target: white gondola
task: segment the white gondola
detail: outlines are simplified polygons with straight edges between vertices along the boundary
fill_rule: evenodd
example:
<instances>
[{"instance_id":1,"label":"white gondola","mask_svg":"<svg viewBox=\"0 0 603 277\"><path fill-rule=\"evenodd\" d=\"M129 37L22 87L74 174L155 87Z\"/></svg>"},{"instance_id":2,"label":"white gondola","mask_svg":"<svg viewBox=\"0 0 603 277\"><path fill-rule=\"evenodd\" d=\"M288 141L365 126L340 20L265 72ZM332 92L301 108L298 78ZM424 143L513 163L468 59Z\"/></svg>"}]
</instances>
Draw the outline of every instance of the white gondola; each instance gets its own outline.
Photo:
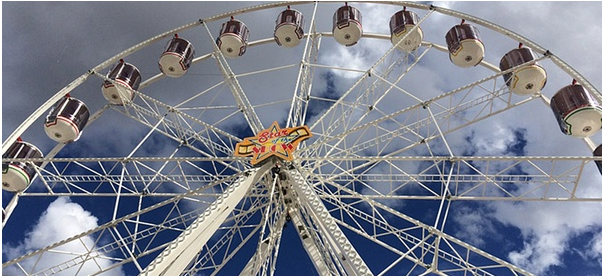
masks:
<instances>
[{"instance_id":1,"label":"white gondola","mask_svg":"<svg viewBox=\"0 0 603 277\"><path fill-rule=\"evenodd\" d=\"M188 41L182 38L179 38L177 34L167 44L159 60L159 67L162 73L169 77L176 78L182 77L187 71L190 68L195 52L193 45Z\"/></svg>"},{"instance_id":2,"label":"white gondola","mask_svg":"<svg viewBox=\"0 0 603 277\"><path fill-rule=\"evenodd\" d=\"M298 11L288 8L279 14L276 21L276 25L274 33L274 37L276 42L279 46L290 47L294 47L300 44L304 34L303 27L304 22L302 13Z\"/></svg>"},{"instance_id":3,"label":"white gondola","mask_svg":"<svg viewBox=\"0 0 603 277\"><path fill-rule=\"evenodd\" d=\"M44 125L45 132L50 138L60 143L67 143L75 141L80 137L81 133L88 121L90 115L87 106L80 100L67 96L58 102L51 110L47 116Z\"/></svg>"},{"instance_id":4,"label":"white gondola","mask_svg":"<svg viewBox=\"0 0 603 277\"><path fill-rule=\"evenodd\" d=\"M500 70L504 71L522 64L527 63L529 64L503 75L505 82L511 91L519 95L529 95L538 92L544 88L547 78L547 74L543 67L536 62L529 63L528 62L533 61L537 58L534 52L530 48L524 47L520 47L512 50L503 56L500 62Z\"/></svg>"},{"instance_id":5,"label":"white gondola","mask_svg":"<svg viewBox=\"0 0 603 277\"><path fill-rule=\"evenodd\" d=\"M12 192L21 192L28 188L36 174L35 166L40 166L42 162L29 163L19 162L2 162L2 186L4 190ZM19 140L11 145L5 153L4 152L3 158L22 158L26 159L31 158L43 158L42 152L36 147L30 143Z\"/></svg>"},{"instance_id":6,"label":"white gondola","mask_svg":"<svg viewBox=\"0 0 603 277\"><path fill-rule=\"evenodd\" d=\"M478 30L473 26L469 24L465 24L464 21L460 24L455 26L449 30L445 37L449 53L450 60L456 65L463 68L476 66L483 60L485 52L485 48L483 43L480 38Z\"/></svg>"},{"instance_id":7,"label":"white gondola","mask_svg":"<svg viewBox=\"0 0 603 277\"><path fill-rule=\"evenodd\" d=\"M135 94L132 90L137 90L141 82L141 75L139 70L133 65L120 60L114 67L106 77L121 85L115 85L111 82L105 80L102 87L102 92L105 98L111 103L119 105L123 105L124 103L133 99Z\"/></svg>"},{"instance_id":8,"label":"white gondola","mask_svg":"<svg viewBox=\"0 0 603 277\"><path fill-rule=\"evenodd\" d=\"M423 37L422 29L418 27L411 31L419 22L419 16L415 13L411 11L407 11L405 7L403 10L395 13L390 19L390 39L393 45L398 45L398 48L407 52L411 52L417 49L421 44ZM398 44L402 39L403 38L405 40Z\"/></svg>"},{"instance_id":9,"label":"white gondola","mask_svg":"<svg viewBox=\"0 0 603 277\"><path fill-rule=\"evenodd\" d=\"M590 136L602 128L602 111L601 107L592 96L588 93L584 87L578 84L573 84L560 89L551 99L550 105L557 120L561 130L565 134L581 138Z\"/></svg>"},{"instance_id":10,"label":"white gondola","mask_svg":"<svg viewBox=\"0 0 603 277\"><path fill-rule=\"evenodd\" d=\"M231 17L229 21L223 23L220 32L219 36L216 42L218 47L224 56L231 58L235 58L243 55L246 51L248 40L249 34L249 30L244 23Z\"/></svg>"},{"instance_id":11,"label":"white gondola","mask_svg":"<svg viewBox=\"0 0 603 277\"><path fill-rule=\"evenodd\" d=\"M346 2L346 4L338 9L335 13L333 17L333 25L332 32L334 37L337 42L343 45L347 46L351 46L356 44L361 38L363 33L362 20L362 16L359 10L351 6L348 6Z\"/></svg>"}]
</instances>

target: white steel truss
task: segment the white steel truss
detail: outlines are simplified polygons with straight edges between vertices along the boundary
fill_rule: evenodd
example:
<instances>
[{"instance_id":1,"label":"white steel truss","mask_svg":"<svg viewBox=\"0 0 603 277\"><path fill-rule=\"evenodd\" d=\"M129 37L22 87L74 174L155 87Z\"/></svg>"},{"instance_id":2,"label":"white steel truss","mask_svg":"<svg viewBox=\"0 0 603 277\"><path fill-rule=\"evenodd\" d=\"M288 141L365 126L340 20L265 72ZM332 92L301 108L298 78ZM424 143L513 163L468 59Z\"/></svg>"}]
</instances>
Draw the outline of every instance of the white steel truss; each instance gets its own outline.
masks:
<instances>
[{"instance_id":1,"label":"white steel truss","mask_svg":"<svg viewBox=\"0 0 603 277\"><path fill-rule=\"evenodd\" d=\"M122 267L141 275L275 275L283 244L282 237L286 224L292 225L318 275L438 274L443 275L530 275L527 271L451 235L446 227L453 205L497 201L565 202L600 205L602 196L585 193L590 181L584 174L594 172L599 157L586 156L538 155L478 156L459 152L450 138L457 133L529 105L549 106L551 100L539 92L522 98L510 92L501 79L504 74L523 68L527 63L504 71L484 60L479 66L487 74L467 84L437 93L407 91L403 84L433 55L447 54L447 47L425 41L418 50L406 54L391 46L365 69L332 65L321 58L332 32L319 30L317 14L326 3L303 1L260 5L202 19L150 38L120 53L83 74L44 103L3 142L3 154L16 138L31 130L57 100L90 81L116 83L100 73L110 65L175 34L202 26L213 50L192 60L195 67L216 66L219 79L195 84L196 92L175 100L151 89L166 77L160 73L144 81L135 93L136 98L123 105L104 105L93 114L87 126L100 126L104 117L117 116L137 126L140 136L118 156L87 157L71 144L58 144L40 159L3 158L3 162L36 163L37 178L29 189L15 194L3 208L3 230L17 220L14 214L38 199L69 197L81 203L100 202L108 209L99 226L4 262L2 267L28 275L79 274L101 274ZM210 25L230 17L289 5L309 5L312 12L300 59L244 72L225 58L216 47ZM232 157L235 145L243 140L241 128L256 133L264 129L259 111L282 104L287 127L309 124L314 138L304 141L294 153L294 162L272 160L253 168L249 158ZM437 13L465 19L522 43L539 54L537 62L551 62L586 88L601 105L601 94L585 78L552 53L519 34L473 16L443 8L411 2L370 2L425 10L421 23ZM296 69L292 89L286 96L272 101L256 101L242 81L247 77ZM320 94L315 85L325 72L352 74L355 81L334 99ZM395 206L396 202L429 203L434 215L427 220ZM389 35L365 32L362 39L389 40ZM249 49L274 42L271 37L248 42ZM50 257L61 257L60 261L48 266L41 262ZM584 138L589 152L597 146L594 139ZM274 164L282 165L280 174L272 171ZM377 262L371 252L384 256ZM327 108L314 110L314 103Z\"/></svg>"}]
</instances>

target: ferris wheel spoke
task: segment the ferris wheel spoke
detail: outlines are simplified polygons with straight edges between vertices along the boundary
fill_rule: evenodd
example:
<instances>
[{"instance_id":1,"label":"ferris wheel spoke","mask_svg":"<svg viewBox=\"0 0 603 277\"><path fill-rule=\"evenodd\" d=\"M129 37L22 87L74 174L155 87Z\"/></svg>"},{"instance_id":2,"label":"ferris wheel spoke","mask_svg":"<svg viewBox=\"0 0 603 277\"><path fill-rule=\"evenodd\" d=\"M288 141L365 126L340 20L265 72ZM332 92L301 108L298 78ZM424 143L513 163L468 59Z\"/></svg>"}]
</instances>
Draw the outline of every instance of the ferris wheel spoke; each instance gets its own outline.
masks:
<instances>
[{"instance_id":1,"label":"ferris wheel spoke","mask_svg":"<svg viewBox=\"0 0 603 277\"><path fill-rule=\"evenodd\" d=\"M211 205L206 212L198 218L182 233L161 252L144 270L141 275L170 274L180 274L192 261L193 256L200 251L203 246L215 232L223 221L245 195L249 188L259 180L273 165L273 163L268 162L261 167L250 171L248 176L244 176L237 180L214 202ZM202 223L211 225L200 227ZM197 247L188 248L192 244Z\"/></svg>"},{"instance_id":2,"label":"ferris wheel spoke","mask_svg":"<svg viewBox=\"0 0 603 277\"><path fill-rule=\"evenodd\" d=\"M230 156L235 143L239 142L240 139L226 131L219 128L216 123L208 123L198 118L185 113L183 107L173 107L151 97L132 89L132 93L136 94L141 104L131 101L122 106L113 106L115 110L141 123L150 127L154 127L153 123L159 121L158 125L162 133L179 142L192 145L198 141L206 148L221 156ZM117 86L122 86L121 84L113 81L97 73L95 75L106 81L112 82Z\"/></svg>"},{"instance_id":3,"label":"ferris wheel spoke","mask_svg":"<svg viewBox=\"0 0 603 277\"><path fill-rule=\"evenodd\" d=\"M506 89L497 87L495 78L507 72L503 71L418 104L410 106L402 110L394 111L383 116L306 147L297 151L300 156L331 156L358 154L369 151L381 155L394 156L427 142L440 138L444 135L462 128L465 128L495 115L537 99L540 95L536 95L523 99L514 99ZM342 151L331 151L340 141L352 139ZM437 123L441 127L439 132L436 128L429 128ZM432 109L433 116L421 110ZM395 144L396 148L388 147L382 147ZM365 132L365 128L373 131ZM395 122L394 126L389 122Z\"/></svg>"},{"instance_id":4,"label":"ferris wheel spoke","mask_svg":"<svg viewBox=\"0 0 603 277\"><path fill-rule=\"evenodd\" d=\"M122 110L117 110L124 114L145 125L151 128L155 126L150 123L158 120L157 124L161 127L155 131L165 135L178 143L183 143L190 148L199 148L198 152L203 153L207 156L226 156L231 155L233 146L239 139L215 127L209 127L209 124L201 123L204 127L198 131L186 120L194 121L192 124L198 124L200 121L193 120L184 114L175 112L175 110L162 114L145 108L135 104L129 106L134 113L122 112ZM167 115L171 118L166 118ZM212 153L205 153L207 151ZM204 152L202 149L206 149Z\"/></svg>"},{"instance_id":5,"label":"ferris wheel spoke","mask_svg":"<svg viewBox=\"0 0 603 277\"><path fill-rule=\"evenodd\" d=\"M309 33L304 35L307 38L302 57L295 85L294 93L287 120L286 127L305 125L308 106L310 100L311 88L313 81L315 68L309 64L317 62L322 36L321 37L316 31L316 14L318 7L318 1L314 5L312 15L310 20Z\"/></svg>"},{"instance_id":6,"label":"ferris wheel spoke","mask_svg":"<svg viewBox=\"0 0 603 277\"><path fill-rule=\"evenodd\" d=\"M183 213L179 205L187 211L185 199L196 196L197 189L168 199L162 202L156 203L117 219L111 221L67 239L53 244L2 264L4 269L9 266L30 267L32 259L42 259L41 255L54 249L61 249L75 244L77 248L80 243L86 243L86 249L91 249L83 254L65 262L65 264L79 264L88 262L92 258L100 256L131 263L132 258L128 252L132 251L133 255L137 257L146 255L162 249L166 246L162 240L159 245L155 238L159 232L169 231L176 234L185 230L203 211L209 204L202 206L197 205L198 209ZM48 272L53 272L66 270L63 265L53 265ZM232 176L214 183L232 182L238 176ZM116 235L115 230L119 227L118 234L129 234L125 236ZM94 244L89 239L93 237L97 238ZM165 213L163 218L159 213Z\"/></svg>"},{"instance_id":7,"label":"ferris wheel spoke","mask_svg":"<svg viewBox=\"0 0 603 277\"><path fill-rule=\"evenodd\" d=\"M314 181L322 180L332 183L338 192L344 188L352 190L368 198L375 199L440 200L444 198L453 201L461 200L478 201L563 201L571 199L575 201L600 201L596 196L576 194L580 181L579 177L584 168L592 163L593 157L451 157L442 156L438 157L365 157L323 158L328 162L309 176ZM430 164L410 174L406 169L413 168L417 162ZM450 195L444 193L444 185L450 183ZM454 168L454 175L444 174ZM341 198L349 198L351 196L343 194Z\"/></svg>"},{"instance_id":8,"label":"ferris wheel spoke","mask_svg":"<svg viewBox=\"0 0 603 277\"><path fill-rule=\"evenodd\" d=\"M284 200L277 184L279 180L278 174L274 173L271 177L273 179L269 187L269 202L265 210L261 223L262 227L254 256L250 260L241 273L243 275L258 275L265 276L269 274L274 275L282 233L285 224L286 216L285 216L287 207L285 205Z\"/></svg>"},{"instance_id":9,"label":"ferris wheel spoke","mask_svg":"<svg viewBox=\"0 0 603 277\"><path fill-rule=\"evenodd\" d=\"M478 274L502 274L515 274L529 275L529 273L513 265L446 234L432 226L421 222L407 215L402 214L384 203L367 198L363 195L345 188L341 188L341 192L349 193L355 196L356 201L347 201L338 194L332 194L324 190L320 191L321 198L335 208L329 212L339 224L375 243L380 249L385 248L393 254L391 267L403 260L408 260L412 263L420 266L430 272L436 273L448 271L453 272L460 270L470 270ZM395 226L390 224L392 216L402 220L397 222ZM382 258L390 257L384 253L380 252ZM409 275L418 275L418 272L408 272ZM362 249L368 252L370 247L366 246ZM345 220L352 216L355 220ZM460 255L458 251L463 251L465 255ZM445 245L440 243L443 239L446 243Z\"/></svg>"},{"instance_id":10,"label":"ferris wheel spoke","mask_svg":"<svg viewBox=\"0 0 603 277\"><path fill-rule=\"evenodd\" d=\"M264 193L261 197L257 197L253 199L243 199L250 204L243 204L238 212L226 220L220 230L226 230L221 237L218 237L214 240L208 242L198 254L195 260L188 269L183 272L183 275L195 275L200 271L213 270L211 275L217 275L227 264L252 238L260 229L262 225L255 221L252 217L261 212L267 205L267 198Z\"/></svg>"},{"instance_id":11,"label":"ferris wheel spoke","mask_svg":"<svg viewBox=\"0 0 603 277\"><path fill-rule=\"evenodd\" d=\"M310 128L316 130L322 135L318 142L331 138L331 134L350 129L359 124L369 113L392 89L399 82L405 77L407 72L411 70L424 56L429 51L430 47L423 51L423 53L415 58L414 62L409 62L409 53L401 51L396 51L398 45L393 45L367 70L364 73L351 88L342 95L335 104L330 107ZM404 35L398 43L399 44L414 30L418 27L420 23L431 15L434 10L431 10L414 26ZM401 71L397 79L394 83L388 82L387 79L395 69ZM368 79L374 75L378 78L372 82ZM422 101L413 95L409 94L415 100ZM384 86L384 89L376 89L382 86ZM347 101L354 104L348 104L343 101ZM399 89L405 93L408 94L406 91ZM388 59L392 60L387 63Z\"/></svg>"},{"instance_id":12,"label":"ferris wheel spoke","mask_svg":"<svg viewBox=\"0 0 603 277\"><path fill-rule=\"evenodd\" d=\"M152 126L145 120L137 120L141 123L170 138L185 147L199 153L202 156L216 158L217 163L228 168L239 172L242 165L236 162L232 163L226 163L217 157L230 156L235 142L240 139L229 136L225 136L226 132L223 132L215 127L211 128L206 128L198 132L194 130L189 126L185 128L179 127L182 123L176 124L172 123L173 121L161 117L156 113L150 112L151 116L155 117L159 117L159 122ZM143 109L139 106L131 105L141 112L138 114L144 116L149 114L148 110ZM181 130L179 134L173 132L174 127ZM161 129L155 128L160 125L164 125ZM177 118L183 119L181 116Z\"/></svg>"},{"instance_id":13,"label":"ferris wheel spoke","mask_svg":"<svg viewBox=\"0 0 603 277\"><path fill-rule=\"evenodd\" d=\"M186 157L164 157L160 159L152 157L134 157L129 159L117 158L48 158L41 159L48 162L49 167L38 170L39 177L45 185L46 191L40 188L34 188L22 193L30 196L53 195L58 196L62 195L71 196L115 196L120 182L122 190L120 194L124 196L169 196L203 187L209 189L209 193L199 192L208 195L216 195L211 190L212 186L204 185L224 178L239 171L234 171L212 158ZM244 159L223 158L222 163L240 162ZM128 176L123 176L119 171L123 168L127 168Z\"/></svg>"},{"instance_id":14,"label":"ferris wheel spoke","mask_svg":"<svg viewBox=\"0 0 603 277\"><path fill-rule=\"evenodd\" d=\"M228 64L224 56L216 44L213 44L214 52L214 58L217 63L220 70L236 101L239 108L244 115L253 133L258 133L265 128L255 111L247 96L240 85L236 76ZM207 25L208 24L203 24L212 42L215 41Z\"/></svg>"},{"instance_id":15,"label":"ferris wheel spoke","mask_svg":"<svg viewBox=\"0 0 603 277\"><path fill-rule=\"evenodd\" d=\"M396 86L417 63L429 52L429 48L423 51L421 55L415 57L413 62L409 58L409 54L396 51L393 46L372 66L367 70L362 72L362 76L315 122L312 124L311 129L322 135L315 144L335 138L336 134L345 132L345 130L353 129L367 118L372 110L393 90L400 91L411 96L418 103L422 102L419 98ZM398 76L393 82L388 81L390 75Z\"/></svg>"},{"instance_id":16,"label":"ferris wheel spoke","mask_svg":"<svg viewBox=\"0 0 603 277\"><path fill-rule=\"evenodd\" d=\"M258 241L255 253L241 272L241 275L249 276L254 275L266 276L267 275L274 275L276 268L276 263L278 256L278 252L281 240L282 232L285 223L285 209L284 205L280 204L274 207L279 209L268 209L272 206L269 203L261 225L260 238ZM268 233L266 233L266 229L268 229Z\"/></svg>"},{"instance_id":17,"label":"ferris wheel spoke","mask_svg":"<svg viewBox=\"0 0 603 277\"><path fill-rule=\"evenodd\" d=\"M112 265L102 268L95 262L98 267L98 273L106 272L118 266L128 263L134 263L136 267L141 268L137 261L137 257L143 257L158 250L156 247L149 249L153 242L153 237L164 231L173 231L180 232L183 230L180 225L189 223L203 211L196 210L167 220L160 224L135 220L125 220L98 230L86 236L67 242L48 250L48 252L57 253L57 248L63 248L67 246L72 249L74 243L79 242L86 251L78 253L70 253L71 259L61 259L65 261L63 262L41 270L36 274L43 275L56 274L70 269L74 267L82 267L91 262L101 259L112 262ZM88 242L93 235L97 237L94 243L84 243L84 241ZM133 232L129 231L132 229L136 230ZM130 226L135 224L135 228ZM138 226L142 226L139 231ZM123 232L128 235L122 235Z\"/></svg>"},{"instance_id":18,"label":"ferris wheel spoke","mask_svg":"<svg viewBox=\"0 0 603 277\"><path fill-rule=\"evenodd\" d=\"M379 252L383 258L390 256L381 250L386 250L394 254L397 259L391 263L385 271L388 271L403 259L407 259L420 266L426 267L428 261L424 261L425 250L430 248L434 236L420 227L411 225L400 227L390 225L377 208L371 206L370 214L354 207L362 203L366 205L365 201L358 201L347 203L338 201L332 197L322 197L322 199L338 208L329 211L333 214L336 214L335 219L337 223L350 230L368 239L376 245L372 247L366 247L363 251ZM417 275L410 270L406 275ZM344 220L344 215L353 220Z\"/></svg>"},{"instance_id":19,"label":"ferris wheel spoke","mask_svg":"<svg viewBox=\"0 0 603 277\"><path fill-rule=\"evenodd\" d=\"M322 137L315 143L320 143L330 137L328 134L335 132L333 128L335 128L345 121L343 130L352 129L366 121L364 119L386 117L390 113L380 110L380 104L385 98L389 94L393 91L400 92L409 97L416 103L424 103L421 99L399 87L397 85L422 59L432 48L428 47L419 55L411 60L412 55L395 52L397 55L391 55L388 67L379 72L379 67L374 68L369 74L370 77L376 78L357 98L353 103L337 102L348 108L341 108L341 114L351 116L338 116L334 110L331 121L327 125L331 129L323 130L316 130ZM348 152L349 147L346 145L354 145L363 142L365 133L370 130L367 128L363 131L363 134L351 136L357 140L350 143L348 136L341 137L337 140L328 144L327 151L318 155L329 156L334 152ZM389 75L398 76L395 80L388 81ZM369 136L374 136L374 133L369 132ZM364 111L360 111L359 107L363 107ZM383 129L379 126L376 126L377 129ZM396 122L395 118L390 120ZM379 115L375 116L377 112Z\"/></svg>"},{"instance_id":20,"label":"ferris wheel spoke","mask_svg":"<svg viewBox=\"0 0 603 277\"><path fill-rule=\"evenodd\" d=\"M142 195L146 197L175 195L205 186L209 193L206 195L212 195L210 186L203 185L227 176L225 172L201 170L199 166L180 158L175 158L171 161L153 162L130 161L126 162L118 161L110 163L92 162L69 162L64 164L59 162L51 163L61 172L51 172L45 169L40 172L40 179L47 184L47 191L34 190L26 192L27 195L40 195L44 194L78 196L133 196L137 197ZM119 170L125 170L126 175L121 174ZM112 167L106 172L104 167ZM87 175L83 170L93 174ZM204 163L206 167L212 163ZM69 174L63 172L69 170Z\"/></svg>"}]
</instances>

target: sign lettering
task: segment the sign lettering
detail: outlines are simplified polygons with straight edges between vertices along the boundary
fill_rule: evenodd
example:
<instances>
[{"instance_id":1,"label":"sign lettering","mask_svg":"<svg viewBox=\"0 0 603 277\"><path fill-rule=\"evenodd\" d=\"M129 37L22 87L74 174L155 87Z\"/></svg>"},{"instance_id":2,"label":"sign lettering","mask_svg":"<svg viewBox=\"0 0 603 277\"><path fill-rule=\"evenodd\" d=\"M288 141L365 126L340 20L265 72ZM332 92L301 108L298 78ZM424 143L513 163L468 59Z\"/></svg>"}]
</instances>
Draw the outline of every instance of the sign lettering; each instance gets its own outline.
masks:
<instances>
[{"instance_id":1,"label":"sign lettering","mask_svg":"<svg viewBox=\"0 0 603 277\"><path fill-rule=\"evenodd\" d=\"M262 131L254 137L245 138L242 142L237 143L235 150L235 156L244 157L252 156L251 164L255 165L268 158L274 156L290 161L293 159L292 153L297 147L300 142L312 136L307 126L294 127L281 129L276 121L269 128Z\"/></svg>"}]
</instances>

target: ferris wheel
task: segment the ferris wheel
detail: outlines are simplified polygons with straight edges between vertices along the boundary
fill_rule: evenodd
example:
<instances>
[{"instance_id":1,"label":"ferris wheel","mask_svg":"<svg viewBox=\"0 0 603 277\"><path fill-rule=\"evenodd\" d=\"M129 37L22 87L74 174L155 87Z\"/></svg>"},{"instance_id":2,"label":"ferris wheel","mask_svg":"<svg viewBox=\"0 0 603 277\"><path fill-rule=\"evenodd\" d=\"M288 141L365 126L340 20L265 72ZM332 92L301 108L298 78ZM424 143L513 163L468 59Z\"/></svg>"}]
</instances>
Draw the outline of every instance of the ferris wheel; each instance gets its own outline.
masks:
<instances>
[{"instance_id":1,"label":"ferris wheel","mask_svg":"<svg viewBox=\"0 0 603 277\"><path fill-rule=\"evenodd\" d=\"M121 52L84 73L48 99L3 142L3 195L10 194L10 201L3 203L3 236L21 236L27 232L21 223L36 203L67 197L96 216L98 224L53 243L42 245L3 262L3 271L27 275L86 275L109 274L146 275L282 275L293 262L304 265L308 275L418 275L422 274L467 275L528 275L532 272L508 260L502 249L479 247L454 233L456 209L479 209L483 203L531 202L601 204L601 195L590 194L601 182L601 93L584 77L549 50L508 29L475 16L442 7L410 2L370 2L383 10L374 16L363 2L301 2L272 2L204 18L155 36ZM536 137L569 141L571 145L526 150L529 127L543 132ZM497 57L489 54L489 38L497 37L514 46ZM502 147L494 142L509 134L514 139ZM428 33L435 25L442 31L436 35Z\"/></svg>"}]
</instances>

